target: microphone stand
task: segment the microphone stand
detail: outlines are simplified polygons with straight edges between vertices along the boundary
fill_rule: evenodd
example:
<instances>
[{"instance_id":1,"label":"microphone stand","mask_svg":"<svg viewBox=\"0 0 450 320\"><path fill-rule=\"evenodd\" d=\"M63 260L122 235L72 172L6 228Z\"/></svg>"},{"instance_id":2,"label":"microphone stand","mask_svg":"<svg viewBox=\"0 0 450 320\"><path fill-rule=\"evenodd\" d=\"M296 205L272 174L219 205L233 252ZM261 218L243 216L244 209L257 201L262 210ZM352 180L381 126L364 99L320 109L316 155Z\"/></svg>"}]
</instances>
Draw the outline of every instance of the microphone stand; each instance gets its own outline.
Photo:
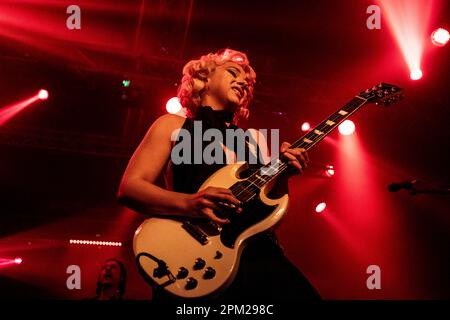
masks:
<instances>
[{"instance_id":1,"label":"microphone stand","mask_svg":"<svg viewBox=\"0 0 450 320\"><path fill-rule=\"evenodd\" d=\"M409 194L413 195L422 194L440 194L438 195L450 194L450 188L437 188L430 184L422 180L416 179L403 182L397 182L391 183L388 187L389 192L396 192L402 189L407 190Z\"/></svg>"},{"instance_id":2,"label":"microphone stand","mask_svg":"<svg viewBox=\"0 0 450 320\"><path fill-rule=\"evenodd\" d=\"M416 188L414 185L412 188L407 191L412 195L423 194L450 194L450 188L424 188L426 189Z\"/></svg>"}]
</instances>

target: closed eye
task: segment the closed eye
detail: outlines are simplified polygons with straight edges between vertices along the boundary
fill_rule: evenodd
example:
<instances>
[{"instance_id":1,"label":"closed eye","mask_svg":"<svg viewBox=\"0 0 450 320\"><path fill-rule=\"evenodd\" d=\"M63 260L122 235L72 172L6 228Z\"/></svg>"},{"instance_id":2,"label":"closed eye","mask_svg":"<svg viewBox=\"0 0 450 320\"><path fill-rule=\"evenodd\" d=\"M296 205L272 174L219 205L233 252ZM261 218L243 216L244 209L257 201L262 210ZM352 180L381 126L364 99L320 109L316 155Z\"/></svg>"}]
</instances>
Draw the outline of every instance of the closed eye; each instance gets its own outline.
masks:
<instances>
[{"instance_id":1,"label":"closed eye","mask_svg":"<svg viewBox=\"0 0 450 320\"><path fill-rule=\"evenodd\" d=\"M227 71L231 73L234 77L236 77L236 73L232 70L231 69L227 69Z\"/></svg>"}]
</instances>

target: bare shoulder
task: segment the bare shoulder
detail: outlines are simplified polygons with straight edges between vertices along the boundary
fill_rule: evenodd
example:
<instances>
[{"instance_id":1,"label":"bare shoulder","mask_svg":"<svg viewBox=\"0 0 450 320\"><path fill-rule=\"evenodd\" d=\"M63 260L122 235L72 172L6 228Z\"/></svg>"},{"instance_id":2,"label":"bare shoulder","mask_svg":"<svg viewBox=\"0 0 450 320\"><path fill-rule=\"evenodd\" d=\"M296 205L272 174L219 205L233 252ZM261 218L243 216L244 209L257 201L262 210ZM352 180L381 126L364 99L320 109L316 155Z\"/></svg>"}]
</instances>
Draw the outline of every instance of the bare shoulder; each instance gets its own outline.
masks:
<instances>
[{"instance_id":1,"label":"bare shoulder","mask_svg":"<svg viewBox=\"0 0 450 320\"><path fill-rule=\"evenodd\" d=\"M156 119L152 124L147 132L146 137L152 136L156 136L161 138L164 137L170 137L174 131L181 128L186 118L177 115L171 114L165 114Z\"/></svg>"},{"instance_id":2,"label":"bare shoulder","mask_svg":"<svg viewBox=\"0 0 450 320\"><path fill-rule=\"evenodd\" d=\"M177 115L171 114L165 114L156 119L152 126L153 127L169 128L172 130L176 129L181 128L186 118Z\"/></svg>"}]
</instances>

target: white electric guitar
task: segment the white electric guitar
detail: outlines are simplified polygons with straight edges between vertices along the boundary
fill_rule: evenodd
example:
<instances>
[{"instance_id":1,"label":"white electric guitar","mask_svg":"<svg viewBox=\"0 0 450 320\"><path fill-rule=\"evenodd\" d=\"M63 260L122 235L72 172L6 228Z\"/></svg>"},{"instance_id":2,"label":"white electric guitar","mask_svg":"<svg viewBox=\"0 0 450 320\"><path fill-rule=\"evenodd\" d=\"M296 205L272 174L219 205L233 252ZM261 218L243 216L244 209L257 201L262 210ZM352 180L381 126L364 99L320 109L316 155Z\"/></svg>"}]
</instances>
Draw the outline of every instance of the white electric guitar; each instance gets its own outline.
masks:
<instances>
[{"instance_id":1,"label":"white electric guitar","mask_svg":"<svg viewBox=\"0 0 450 320\"><path fill-rule=\"evenodd\" d=\"M273 186L276 178L286 170L287 164L279 158L264 166L245 179L240 179L239 174L247 167L241 163L227 165L216 172L205 181L199 190L205 189L209 186L226 188L230 189L235 197L241 201L243 212L229 215L230 223L220 226L208 220L190 218L154 217L145 220L136 231L133 244L137 262L143 276L152 283L162 287L172 295L185 298L197 298L219 294L231 284L237 272L242 251L246 243L257 234L275 228L287 211L289 202L287 193L278 199L270 199L267 195ZM401 97L399 93L402 89L393 85L382 83L372 88L362 92L298 140L292 144L292 148L298 147L308 150L332 131L342 122L364 105L373 102L387 105Z\"/></svg>"}]
</instances>

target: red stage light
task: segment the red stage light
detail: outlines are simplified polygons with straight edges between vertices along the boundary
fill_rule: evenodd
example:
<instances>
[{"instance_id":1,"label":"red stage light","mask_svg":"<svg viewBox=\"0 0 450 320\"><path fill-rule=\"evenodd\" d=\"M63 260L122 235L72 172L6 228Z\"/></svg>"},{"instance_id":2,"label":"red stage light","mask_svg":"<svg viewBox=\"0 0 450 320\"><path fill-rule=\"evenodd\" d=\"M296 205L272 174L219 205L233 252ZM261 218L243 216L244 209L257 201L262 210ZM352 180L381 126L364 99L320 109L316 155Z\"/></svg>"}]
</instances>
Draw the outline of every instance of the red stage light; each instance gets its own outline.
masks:
<instances>
[{"instance_id":1,"label":"red stage light","mask_svg":"<svg viewBox=\"0 0 450 320\"><path fill-rule=\"evenodd\" d=\"M331 165L327 165L326 168L327 168L325 173L326 175L326 176L330 177L334 176L335 173L334 166Z\"/></svg>"},{"instance_id":2,"label":"red stage light","mask_svg":"<svg viewBox=\"0 0 450 320\"><path fill-rule=\"evenodd\" d=\"M433 5L429 5L433 2L426 0L417 0L413 1L401 0L391 1L393 0L378 0L382 6L383 14L386 19L387 23L396 39L396 41L401 50L410 72L411 79L416 80L420 79L422 74L421 69L421 64L424 47L427 36L427 32L432 14Z\"/></svg>"},{"instance_id":3,"label":"red stage light","mask_svg":"<svg viewBox=\"0 0 450 320\"><path fill-rule=\"evenodd\" d=\"M308 122L304 122L301 127L301 129L304 133L305 132L310 130L310 123Z\"/></svg>"},{"instance_id":4,"label":"red stage light","mask_svg":"<svg viewBox=\"0 0 450 320\"><path fill-rule=\"evenodd\" d=\"M411 71L410 76L412 80L418 80L422 78L423 74L421 70L420 69L416 69L416 70Z\"/></svg>"},{"instance_id":5,"label":"red stage light","mask_svg":"<svg viewBox=\"0 0 450 320\"><path fill-rule=\"evenodd\" d=\"M437 28L431 35L432 43L437 46L445 46L449 40L450 38L449 30L448 32L447 30L442 28Z\"/></svg>"},{"instance_id":6,"label":"red stage light","mask_svg":"<svg viewBox=\"0 0 450 320\"><path fill-rule=\"evenodd\" d=\"M316 207L315 210L318 213L320 213L324 211L326 207L326 203L324 202L319 203Z\"/></svg>"},{"instance_id":7,"label":"red stage light","mask_svg":"<svg viewBox=\"0 0 450 320\"><path fill-rule=\"evenodd\" d=\"M355 124L350 120L345 120L344 122L340 124L338 128L339 132L343 135L350 135L354 133L355 129Z\"/></svg>"},{"instance_id":8,"label":"red stage light","mask_svg":"<svg viewBox=\"0 0 450 320\"><path fill-rule=\"evenodd\" d=\"M69 244L80 244L87 245L106 246L122 246L122 242L118 242L102 241L81 240L76 240L70 239L69 242Z\"/></svg>"},{"instance_id":9,"label":"red stage light","mask_svg":"<svg viewBox=\"0 0 450 320\"><path fill-rule=\"evenodd\" d=\"M26 99L19 102L17 102L7 106L0 109L0 125L2 125L18 114L19 112L28 107L39 100L39 93L35 94L31 97Z\"/></svg>"},{"instance_id":10,"label":"red stage light","mask_svg":"<svg viewBox=\"0 0 450 320\"><path fill-rule=\"evenodd\" d=\"M177 97L172 97L174 98L169 99L166 104L166 108L167 112L172 113L170 114L175 114L181 111L182 107Z\"/></svg>"},{"instance_id":11,"label":"red stage light","mask_svg":"<svg viewBox=\"0 0 450 320\"><path fill-rule=\"evenodd\" d=\"M0 258L0 267L6 267L14 265L21 264L23 262L22 258L18 257L14 258L16 259L10 259Z\"/></svg>"},{"instance_id":12,"label":"red stage light","mask_svg":"<svg viewBox=\"0 0 450 320\"><path fill-rule=\"evenodd\" d=\"M48 91L44 89L41 89L38 94L38 98L41 100L45 100L48 99L49 95Z\"/></svg>"}]
</instances>

